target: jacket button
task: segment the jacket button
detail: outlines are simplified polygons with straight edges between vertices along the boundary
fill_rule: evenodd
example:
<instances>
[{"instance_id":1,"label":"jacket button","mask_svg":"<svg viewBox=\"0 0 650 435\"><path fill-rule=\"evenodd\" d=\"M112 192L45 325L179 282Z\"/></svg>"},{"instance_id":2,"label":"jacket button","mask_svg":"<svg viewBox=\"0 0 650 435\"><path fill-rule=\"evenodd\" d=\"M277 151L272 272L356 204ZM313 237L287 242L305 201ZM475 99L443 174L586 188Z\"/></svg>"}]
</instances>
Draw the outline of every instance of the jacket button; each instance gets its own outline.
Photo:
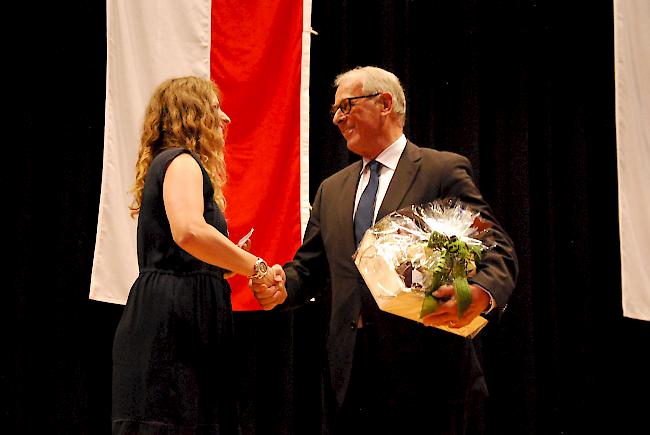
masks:
<instances>
[{"instance_id":1,"label":"jacket button","mask_svg":"<svg viewBox=\"0 0 650 435\"><path fill-rule=\"evenodd\" d=\"M352 321L350 323L350 328L351 330L355 330L356 328L356 322Z\"/></svg>"}]
</instances>

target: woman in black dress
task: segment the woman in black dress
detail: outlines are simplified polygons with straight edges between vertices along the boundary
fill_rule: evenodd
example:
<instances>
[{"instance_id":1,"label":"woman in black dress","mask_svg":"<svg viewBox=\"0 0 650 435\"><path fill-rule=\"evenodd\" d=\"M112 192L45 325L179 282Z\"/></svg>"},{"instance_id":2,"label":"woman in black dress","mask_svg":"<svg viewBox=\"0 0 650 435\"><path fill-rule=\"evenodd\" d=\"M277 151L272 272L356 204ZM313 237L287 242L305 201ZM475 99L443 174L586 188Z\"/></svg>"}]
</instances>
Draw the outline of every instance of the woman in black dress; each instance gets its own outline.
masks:
<instances>
[{"instance_id":1,"label":"woman in black dress","mask_svg":"<svg viewBox=\"0 0 650 435\"><path fill-rule=\"evenodd\" d=\"M221 109L218 88L210 80L194 77L183 77L165 81L155 91L146 111L136 171L132 216L138 216L137 244L138 248L139 276L131 288L125 309L116 331L113 347L113 396L112 425L114 434L235 434L238 426L232 366L232 312L229 286L223 275L228 271L264 280L267 285L277 288L279 297L284 289L264 261L229 241L223 211L225 204L222 188L225 181L224 130L230 119Z\"/></svg>"}]
</instances>

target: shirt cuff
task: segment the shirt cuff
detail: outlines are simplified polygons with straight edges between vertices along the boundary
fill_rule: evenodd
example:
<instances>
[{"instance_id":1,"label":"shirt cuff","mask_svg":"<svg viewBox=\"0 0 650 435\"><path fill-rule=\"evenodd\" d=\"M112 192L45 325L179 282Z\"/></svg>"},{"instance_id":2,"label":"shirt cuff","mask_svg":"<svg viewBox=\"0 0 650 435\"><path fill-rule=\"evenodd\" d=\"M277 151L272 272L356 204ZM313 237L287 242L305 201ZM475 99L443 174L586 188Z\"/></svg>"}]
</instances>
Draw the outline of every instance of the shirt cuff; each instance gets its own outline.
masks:
<instances>
[{"instance_id":1,"label":"shirt cuff","mask_svg":"<svg viewBox=\"0 0 650 435\"><path fill-rule=\"evenodd\" d=\"M486 291L488 294L490 298L490 304L486 310L482 312L483 315L487 315L488 314L496 307L496 303L493 297L490 293Z\"/></svg>"}]
</instances>

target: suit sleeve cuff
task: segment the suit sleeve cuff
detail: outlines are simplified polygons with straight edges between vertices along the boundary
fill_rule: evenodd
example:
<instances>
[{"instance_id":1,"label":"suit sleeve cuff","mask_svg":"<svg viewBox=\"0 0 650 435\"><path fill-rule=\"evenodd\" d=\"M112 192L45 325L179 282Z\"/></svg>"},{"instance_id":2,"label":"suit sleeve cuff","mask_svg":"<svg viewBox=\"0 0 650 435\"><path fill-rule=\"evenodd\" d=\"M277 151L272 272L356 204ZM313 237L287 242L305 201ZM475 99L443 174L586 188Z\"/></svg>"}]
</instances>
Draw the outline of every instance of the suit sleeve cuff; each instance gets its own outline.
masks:
<instances>
[{"instance_id":1,"label":"suit sleeve cuff","mask_svg":"<svg viewBox=\"0 0 650 435\"><path fill-rule=\"evenodd\" d=\"M496 302L494 298L490 292L482 286L479 284L475 283L473 284L477 286L482 290L489 296L490 300L489 307L480 314L486 315L490 313L495 307L496 309Z\"/></svg>"}]
</instances>

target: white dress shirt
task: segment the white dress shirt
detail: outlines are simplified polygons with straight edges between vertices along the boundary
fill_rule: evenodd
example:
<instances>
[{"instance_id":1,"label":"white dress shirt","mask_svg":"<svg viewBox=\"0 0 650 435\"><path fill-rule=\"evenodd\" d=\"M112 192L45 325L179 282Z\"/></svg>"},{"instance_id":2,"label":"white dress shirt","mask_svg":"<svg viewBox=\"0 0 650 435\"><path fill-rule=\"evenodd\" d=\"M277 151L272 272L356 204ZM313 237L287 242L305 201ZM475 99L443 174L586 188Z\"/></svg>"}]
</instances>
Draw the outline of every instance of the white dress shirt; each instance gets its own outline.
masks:
<instances>
[{"instance_id":1,"label":"white dress shirt","mask_svg":"<svg viewBox=\"0 0 650 435\"><path fill-rule=\"evenodd\" d=\"M406 146L407 141L405 135L402 135L374 159L382 164L379 169L379 183L375 203L375 207L373 217L373 225L375 221L378 211L387 191L389 185L395 171L400 158ZM368 164L371 161L363 157L363 163L360 180L358 185L355 199L354 212L352 217L353 221L360 198L369 181L370 175Z\"/></svg>"}]
</instances>

